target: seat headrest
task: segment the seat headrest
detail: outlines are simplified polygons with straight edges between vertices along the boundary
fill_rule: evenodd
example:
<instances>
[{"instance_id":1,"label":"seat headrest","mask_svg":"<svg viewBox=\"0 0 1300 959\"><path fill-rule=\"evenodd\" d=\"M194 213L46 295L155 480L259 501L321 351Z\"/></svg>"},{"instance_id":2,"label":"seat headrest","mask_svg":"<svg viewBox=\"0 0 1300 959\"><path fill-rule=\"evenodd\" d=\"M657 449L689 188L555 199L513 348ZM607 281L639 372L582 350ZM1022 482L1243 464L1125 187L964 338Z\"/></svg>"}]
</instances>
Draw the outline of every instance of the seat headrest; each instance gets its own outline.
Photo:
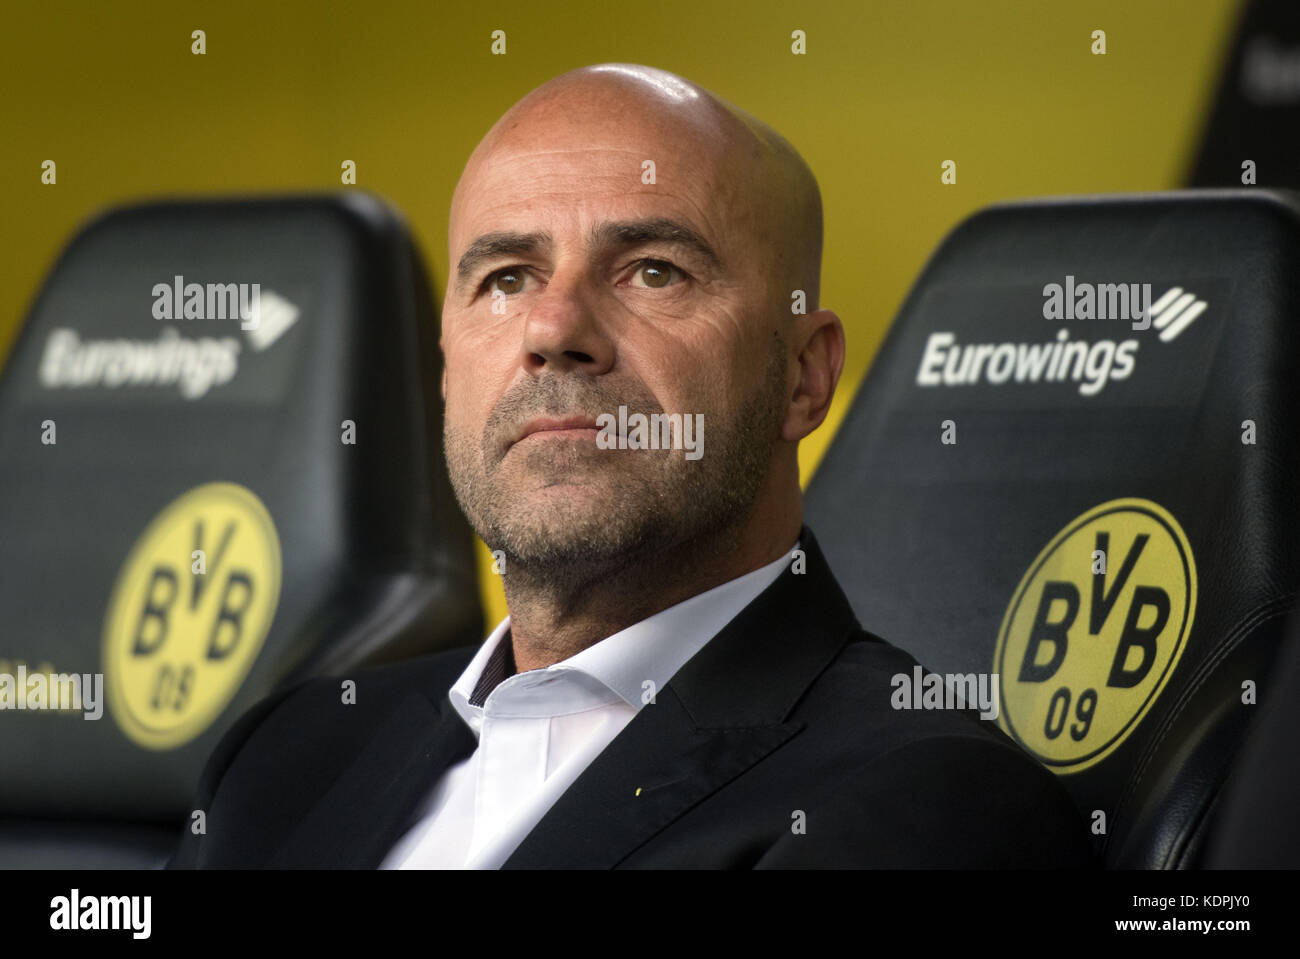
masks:
<instances>
[{"instance_id":1,"label":"seat headrest","mask_svg":"<svg viewBox=\"0 0 1300 959\"><path fill-rule=\"evenodd\" d=\"M0 379L0 608L4 614L0 673L104 674L103 719L32 710L0 712L0 751L7 774L0 783L0 813L163 819L183 810L206 757L230 721L282 682L482 638L471 535L451 495L443 461L437 317L420 257L402 220L377 198L349 195L149 204L114 210L86 226L63 253L38 296Z\"/></svg>"},{"instance_id":2,"label":"seat headrest","mask_svg":"<svg viewBox=\"0 0 1300 959\"><path fill-rule=\"evenodd\" d=\"M1300 276L1300 207L1294 194L1235 190L1082 198L1006 204L979 213L959 226L933 255L900 312L808 491L806 514L864 624L941 674L997 673L1002 728L1060 777L1092 821L1107 862L1148 867L1184 864L1199 851L1200 816L1233 753L1250 709L1250 685L1259 683L1277 646L1280 623L1300 584Z\"/></svg>"}]
</instances>

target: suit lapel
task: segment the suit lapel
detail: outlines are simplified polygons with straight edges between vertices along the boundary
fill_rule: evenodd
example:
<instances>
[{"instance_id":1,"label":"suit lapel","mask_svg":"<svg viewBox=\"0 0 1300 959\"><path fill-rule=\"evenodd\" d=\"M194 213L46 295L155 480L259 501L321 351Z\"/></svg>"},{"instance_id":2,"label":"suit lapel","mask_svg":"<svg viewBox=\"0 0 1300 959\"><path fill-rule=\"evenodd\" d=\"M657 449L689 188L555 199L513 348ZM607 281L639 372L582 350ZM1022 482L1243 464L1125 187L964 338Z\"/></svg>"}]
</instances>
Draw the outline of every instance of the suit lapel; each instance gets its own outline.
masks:
<instances>
[{"instance_id":1,"label":"suit lapel","mask_svg":"<svg viewBox=\"0 0 1300 959\"><path fill-rule=\"evenodd\" d=\"M687 811L750 768L804 727L788 718L797 701L860 627L848 602L835 581L810 530L803 527L800 544L806 555L806 573L789 569L698 652L588 766L505 861L502 868L611 868Z\"/></svg>"},{"instance_id":2,"label":"suit lapel","mask_svg":"<svg viewBox=\"0 0 1300 959\"><path fill-rule=\"evenodd\" d=\"M308 814L268 865L275 866L340 866L377 867L413 822L416 811L448 767L470 755L478 741L450 704L441 710L423 693L409 694L376 730L367 747Z\"/></svg>"}]
</instances>

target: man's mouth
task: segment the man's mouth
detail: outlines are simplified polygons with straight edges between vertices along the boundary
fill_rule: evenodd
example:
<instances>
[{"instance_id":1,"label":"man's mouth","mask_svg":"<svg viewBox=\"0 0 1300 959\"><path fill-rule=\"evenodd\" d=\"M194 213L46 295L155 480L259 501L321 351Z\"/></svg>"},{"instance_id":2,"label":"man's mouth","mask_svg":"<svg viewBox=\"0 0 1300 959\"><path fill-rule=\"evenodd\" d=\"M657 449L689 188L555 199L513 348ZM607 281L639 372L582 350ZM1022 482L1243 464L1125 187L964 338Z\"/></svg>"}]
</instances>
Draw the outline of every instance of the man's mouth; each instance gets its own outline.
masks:
<instances>
[{"instance_id":1,"label":"man's mouth","mask_svg":"<svg viewBox=\"0 0 1300 959\"><path fill-rule=\"evenodd\" d=\"M583 415L572 415L561 417L537 417L525 424L512 440L512 445L531 437L535 439L553 439L564 438L593 439L599 431L594 417Z\"/></svg>"}]
</instances>

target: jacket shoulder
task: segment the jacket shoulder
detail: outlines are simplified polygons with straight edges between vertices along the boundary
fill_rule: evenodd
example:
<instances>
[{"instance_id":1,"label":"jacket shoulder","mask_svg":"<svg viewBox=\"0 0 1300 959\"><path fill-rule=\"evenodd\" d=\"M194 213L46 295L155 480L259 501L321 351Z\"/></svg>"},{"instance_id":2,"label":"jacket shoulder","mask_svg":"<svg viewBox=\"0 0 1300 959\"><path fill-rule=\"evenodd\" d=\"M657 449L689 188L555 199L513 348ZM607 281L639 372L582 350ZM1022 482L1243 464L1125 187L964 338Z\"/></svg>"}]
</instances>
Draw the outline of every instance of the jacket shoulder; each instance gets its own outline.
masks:
<instances>
[{"instance_id":1,"label":"jacket shoulder","mask_svg":"<svg viewBox=\"0 0 1300 959\"><path fill-rule=\"evenodd\" d=\"M267 829L288 831L297 815L348 767L395 708L414 694L425 697L433 710L451 709L446 693L478 649L474 646L465 646L386 664L364 667L350 673L305 679L276 691L246 711L229 729L207 759L190 808L210 812L219 797L223 816L237 819L245 815L262 820L278 818L284 821L262 823ZM193 835L188 824L168 868L197 866L203 837ZM350 702L345 702L342 684L349 679L356 684Z\"/></svg>"},{"instance_id":2,"label":"jacket shoulder","mask_svg":"<svg viewBox=\"0 0 1300 959\"><path fill-rule=\"evenodd\" d=\"M959 701L946 691L952 683L944 683L944 708L933 708L932 698L924 695L931 686L944 680L922 665L911 654L858 626L838 653L810 687L796 709L794 718L824 719L839 717L860 726L894 727L902 734L910 730L919 735L938 733L988 735L996 739L1007 739L996 726L996 714L981 720L979 703L996 707L996 691L990 674L967 673L971 686L959 682L954 689L970 689L973 709L952 708ZM889 742L887 749L899 743Z\"/></svg>"},{"instance_id":3,"label":"jacket shoulder","mask_svg":"<svg viewBox=\"0 0 1300 959\"><path fill-rule=\"evenodd\" d=\"M755 864L757 868L835 868L1084 869L1097 867L1083 818L1055 776L1012 744L977 736L939 735L910 740L846 775L834 791L808 810L806 833L782 835Z\"/></svg>"},{"instance_id":4,"label":"jacket shoulder","mask_svg":"<svg viewBox=\"0 0 1300 959\"><path fill-rule=\"evenodd\" d=\"M836 749L835 764L844 771L810 806L808 834L782 837L757 864L761 867L833 866L985 868L1077 868L1092 865L1093 856L1084 821L1059 779L998 728L995 715L981 719L979 709L930 708L914 690L918 679L934 675L908 653L860 627L813 685L792 716L808 724L802 734L820 739L819 752ZM985 674L986 705L996 705L996 688ZM812 833L814 814L825 843ZM970 674L978 691L979 674Z\"/></svg>"}]
</instances>

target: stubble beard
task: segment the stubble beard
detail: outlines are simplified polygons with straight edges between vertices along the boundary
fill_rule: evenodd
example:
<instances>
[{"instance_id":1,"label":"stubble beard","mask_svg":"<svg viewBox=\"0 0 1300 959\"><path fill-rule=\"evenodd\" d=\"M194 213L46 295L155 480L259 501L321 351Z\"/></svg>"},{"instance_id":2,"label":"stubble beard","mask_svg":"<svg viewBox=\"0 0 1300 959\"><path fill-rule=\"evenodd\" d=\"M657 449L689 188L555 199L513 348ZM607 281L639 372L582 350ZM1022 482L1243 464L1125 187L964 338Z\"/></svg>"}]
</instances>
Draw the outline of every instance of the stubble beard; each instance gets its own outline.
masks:
<instances>
[{"instance_id":1,"label":"stubble beard","mask_svg":"<svg viewBox=\"0 0 1300 959\"><path fill-rule=\"evenodd\" d=\"M462 511L488 548L504 555L507 576L565 592L583 587L598 578L634 572L688 542L709 543L718 549L735 540L752 511L771 464L785 405L785 347L776 335L762 380L731 417L705 412L703 457L687 461L684 450L600 450L592 440L552 439L525 441L501 456L501 437L524 420L540 415L616 413L619 406L648 415L664 411L647 391L571 376L543 377L527 388L507 393L492 411L481 437L469 437L444 420L444 445L451 482Z\"/></svg>"}]
</instances>

